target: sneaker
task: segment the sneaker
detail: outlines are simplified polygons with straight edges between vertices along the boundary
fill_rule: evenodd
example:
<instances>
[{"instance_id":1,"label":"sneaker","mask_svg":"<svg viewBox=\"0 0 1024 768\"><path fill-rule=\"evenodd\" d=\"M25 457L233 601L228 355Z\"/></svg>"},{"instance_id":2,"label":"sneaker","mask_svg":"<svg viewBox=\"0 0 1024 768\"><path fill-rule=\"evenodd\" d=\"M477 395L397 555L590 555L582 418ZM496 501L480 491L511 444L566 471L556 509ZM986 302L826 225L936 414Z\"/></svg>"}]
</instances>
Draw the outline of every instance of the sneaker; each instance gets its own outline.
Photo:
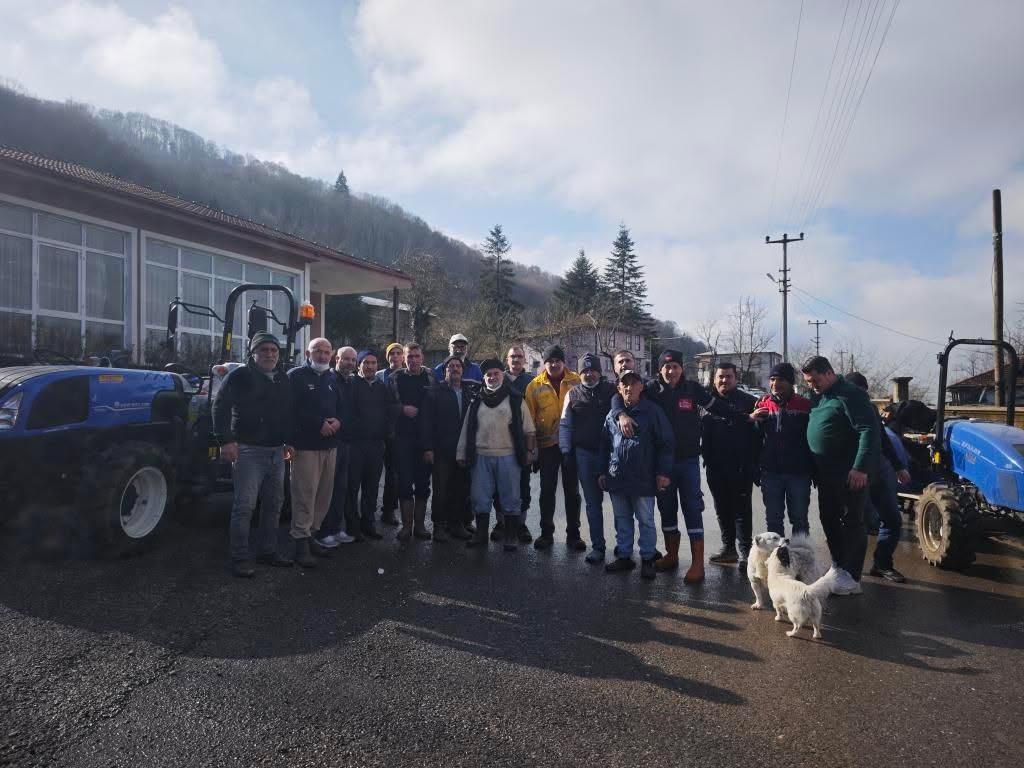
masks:
<instances>
[{"instance_id":1,"label":"sneaker","mask_svg":"<svg viewBox=\"0 0 1024 768\"><path fill-rule=\"evenodd\" d=\"M650 559L648 560L642 560L640 577L646 580L651 580L655 579L657 573L654 559Z\"/></svg>"},{"instance_id":2,"label":"sneaker","mask_svg":"<svg viewBox=\"0 0 1024 768\"><path fill-rule=\"evenodd\" d=\"M848 572L841 568L834 569L834 578L831 593L835 595L845 596L850 595L858 595L862 593L861 585Z\"/></svg>"},{"instance_id":3,"label":"sneaker","mask_svg":"<svg viewBox=\"0 0 1024 768\"><path fill-rule=\"evenodd\" d=\"M896 583L904 583L906 580L905 576L900 572L894 568L884 568L872 567L869 573L871 576L880 577Z\"/></svg>"},{"instance_id":4,"label":"sneaker","mask_svg":"<svg viewBox=\"0 0 1024 768\"><path fill-rule=\"evenodd\" d=\"M336 537L336 535L327 535L327 536L315 538L315 542L321 547L327 549L334 549L339 546L339 542Z\"/></svg>"},{"instance_id":5,"label":"sneaker","mask_svg":"<svg viewBox=\"0 0 1024 768\"><path fill-rule=\"evenodd\" d=\"M586 563L596 564L605 562L605 550L592 549L585 558Z\"/></svg>"},{"instance_id":6,"label":"sneaker","mask_svg":"<svg viewBox=\"0 0 1024 768\"><path fill-rule=\"evenodd\" d=\"M358 540L353 536L343 531L338 532L340 533L334 534L334 538L337 544L346 544L354 542Z\"/></svg>"},{"instance_id":7,"label":"sneaker","mask_svg":"<svg viewBox=\"0 0 1024 768\"><path fill-rule=\"evenodd\" d=\"M617 558L604 566L607 573L624 572L632 571L636 566L635 561L630 558Z\"/></svg>"},{"instance_id":8,"label":"sneaker","mask_svg":"<svg viewBox=\"0 0 1024 768\"><path fill-rule=\"evenodd\" d=\"M540 550L545 550L550 549L553 544L553 537L549 535L540 535L533 543L535 549Z\"/></svg>"},{"instance_id":9,"label":"sneaker","mask_svg":"<svg viewBox=\"0 0 1024 768\"><path fill-rule=\"evenodd\" d=\"M528 544L534 541L532 534L526 524L521 524L520 526L518 535L520 543Z\"/></svg>"},{"instance_id":10,"label":"sneaker","mask_svg":"<svg viewBox=\"0 0 1024 768\"><path fill-rule=\"evenodd\" d=\"M567 539L566 544L567 548L571 551L586 551L587 547L586 544L578 535Z\"/></svg>"},{"instance_id":11,"label":"sneaker","mask_svg":"<svg viewBox=\"0 0 1024 768\"><path fill-rule=\"evenodd\" d=\"M718 553L709 558L709 562L717 564L733 564L737 563L739 558L737 551L733 548L726 546Z\"/></svg>"}]
</instances>

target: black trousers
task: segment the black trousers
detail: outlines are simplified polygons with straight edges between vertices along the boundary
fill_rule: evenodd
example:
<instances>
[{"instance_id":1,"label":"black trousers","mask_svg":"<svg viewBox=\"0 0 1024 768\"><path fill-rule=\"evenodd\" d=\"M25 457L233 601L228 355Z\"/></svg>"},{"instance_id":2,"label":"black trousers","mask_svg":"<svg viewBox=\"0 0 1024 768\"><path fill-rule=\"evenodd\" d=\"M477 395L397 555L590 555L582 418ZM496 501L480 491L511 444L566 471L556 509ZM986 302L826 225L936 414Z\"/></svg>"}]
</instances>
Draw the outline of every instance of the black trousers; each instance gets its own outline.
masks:
<instances>
[{"instance_id":1,"label":"black trousers","mask_svg":"<svg viewBox=\"0 0 1024 768\"><path fill-rule=\"evenodd\" d=\"M751 478L741 473L715 473L708 471L707 476L708 484L713 498L716 515L720 527L723 545L727 547L736 547L742 555L748 554L752 545L752 492L753 482Z\"/></svg>"},{"instance_id":2,"label":"black trousers","mask_svg":"<svg viewBox=\"0 0 1024 768\"><path fill-rule=\"evenodd\" d=\"M358 509L362 525L370 525L374 523L381 472L383 468L385 446L383 439L374 441L356 441L351 444L348 484L348 514L354 518ZM350 534L355 528L349 530Z\"/></svg>"},{"instance_id":3,"label":"black trousers","mask_svg":"<svg viewBox=\"0 0 1024 768\"><path fill-rule=\"evenodd\" d=\"M346 529L351 532L353 525L358 526L358 515L354 513L349 517L348 492L348 480L351 444L347 442L339 442L337 449L334 488L331 502L328 513L319 530L319 538L340 533L342 521L346 521Z\"/></svg>"},{"instance_id":4,"label":"black trousers","mask_svg":"<svg viewBox=\"0 0 1024 768\"><path fill-rule=\"evenodd\" d=\"M818 502L820 518L833 561L845 570L856 580L860 580L867 547L867 537L864 516L869 489L865 488L858 491L851 491L847 485L847 474L818 477Z\"/></svg>"},{"instance_id":5,"label":"black trousers","mask_svg":"<svg viewBox=\"0 0 1024 768\"><path fill-rule=\"evenodd\" d=\"M571 540L580 537L580 522L581 500L576 465L564 461L560 448L556 445L542 448L539 453L541 491L540 495L541 535L552 536L554 532L554 516L556 501L556 492L559 474L561 471L566 520L567 538Z\"/></svg>"},{"instance_id":6,"label":"black trousers","mask_svg":"<svg viewBox=\"0 0 1024 768\"><path fill-rule=\"evenodd\" d=\"M454 456L448 458L435 451L432 472L433 485L432 520L435 525L452 525L468 522L472 517L468 502L470 491L470 474L467 468L458 466Z\"/></svg>"},{"instance_id":7,"label":"black trousers","mask_svg":"<svg viewBox=\"0 0 1024 768\"><path fill-rule=\"evenodd\" d=\"M397 510L398 502L398 470L394 439L389 439L384 442L383 466L385 479L381 509L382 512Z\"/></svg>"}]
</instances>

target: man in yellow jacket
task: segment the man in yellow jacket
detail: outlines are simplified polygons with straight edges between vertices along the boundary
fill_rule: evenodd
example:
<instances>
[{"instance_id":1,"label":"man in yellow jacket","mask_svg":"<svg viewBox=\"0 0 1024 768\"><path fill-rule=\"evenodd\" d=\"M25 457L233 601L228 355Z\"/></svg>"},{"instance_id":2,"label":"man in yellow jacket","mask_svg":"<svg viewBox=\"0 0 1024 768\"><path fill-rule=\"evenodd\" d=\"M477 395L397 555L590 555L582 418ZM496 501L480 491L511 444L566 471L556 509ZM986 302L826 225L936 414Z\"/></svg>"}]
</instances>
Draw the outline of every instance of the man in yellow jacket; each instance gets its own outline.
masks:
<instances>
[{"instance_id":1,"label":"man in yellow jacket","mask_svg":"<svg viewBox=\"0 0 1024 768\"><path fill-rule=\"evenodd\" d=\"M541 550L550 548L553 542L555 501L559 472L561 470L567 530L567 545L571 550L586 551L586 545L580 537L580 519L581 501L576 467L572 453L563 456L559 447L559 424L566 397L569 391L581 382L579 375L566 369L564 351L557 344L546 349L543 356L544 370L526 386L525 400L536 428L536 436L539 449L541 535L534 541L534 548Z\"/></svg>"}]
</instances>

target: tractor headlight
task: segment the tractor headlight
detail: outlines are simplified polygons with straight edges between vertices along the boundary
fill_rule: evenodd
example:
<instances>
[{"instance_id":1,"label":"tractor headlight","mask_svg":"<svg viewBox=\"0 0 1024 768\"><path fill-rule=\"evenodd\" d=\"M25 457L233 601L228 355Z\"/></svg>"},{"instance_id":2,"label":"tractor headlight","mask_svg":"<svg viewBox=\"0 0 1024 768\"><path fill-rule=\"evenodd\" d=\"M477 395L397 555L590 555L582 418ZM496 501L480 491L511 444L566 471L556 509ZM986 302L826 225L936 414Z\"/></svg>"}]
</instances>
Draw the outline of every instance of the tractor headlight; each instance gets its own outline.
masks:
<instances>
[{"instance_id":1,"label":"tractor headlight","mask_svg":"<svg viewBox=\"0 0 1024 768\"><path fill-rule=\"evenodd\" d=\"M0 406L0 430L11 429L15 426L18 417L23 396L23 392L19 392L4 401Z\"/></svg>"}]
</instances>

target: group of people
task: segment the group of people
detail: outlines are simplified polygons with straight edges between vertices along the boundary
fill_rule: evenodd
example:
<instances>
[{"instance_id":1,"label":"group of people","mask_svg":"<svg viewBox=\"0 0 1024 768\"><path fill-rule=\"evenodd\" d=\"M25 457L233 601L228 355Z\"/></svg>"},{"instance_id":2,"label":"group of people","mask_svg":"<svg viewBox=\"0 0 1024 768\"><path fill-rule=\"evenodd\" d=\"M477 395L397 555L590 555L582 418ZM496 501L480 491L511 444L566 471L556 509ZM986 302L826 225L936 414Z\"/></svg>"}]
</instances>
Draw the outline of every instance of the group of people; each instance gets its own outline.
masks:
<instances>
[{"instance_id":1,"label":"group of people","mask_svg":"<svg viewBox=\"0 0 1024 768\"><path fill-rule=\"evenodd\" d=\"M638 549L642 578L679 568L683 529L690 544L690 564L683 581L694 585L705 578L701 458L721 531L722 549L709 558L711 563L745 565L752 544L752 487L760 485L768 530L784 535L787 516L792 532L809 532L810 485L817 484L820 519L837 572L835 592L857 595L867 545L866 510L874 507L881 521L871 574L902 581L891 560L901 530L895 485L905 480L906 467L882 435L881 420L858 373L839 377L824 357L813 357L800 369L812 399L796 393L797 371L787 362L771 370L770 393L758 400L740 387L735 365L719 361L710 390L686 378L682 353L669 349L660 354L656 376L646 381L629 350L617 351L608 376L597 353L583 354L575 371L569 370L561 346L547 347L539 373L527 371L524 347L513 344L504 360L469 361L469 342L461 333L451 337L448 357L433 369L426 367L420 344L390 344L381 359L374 349L334 348L324 337L309 342L305 363L285 373L279 368L280 344L274 335L260 332L251 339L249 362L229 373L213 402L213 425L222 458L233 462L234 493L230 529L230 555L235 576L253 577L255 563L312 568L344 543L382 538L376 513L382 474L386 475L380 523L399 526L398 540L464 541L467 547L486 547L491 539L511 553L526 542L543 551L554 544L556 495L561 478L568 549L587 551L581 530L581 509L585 506L590 542L586 561L613 573L633 570ZM286 462L290 462L291 550L282 554L277 540ZM532 472L540 474L539 532L535 540L527 522ZM610 559L605 538L604 495L609 495L616 533ZM666 552L658 552L655 505L659 513ZM259 521L254 537L249 532L259 500ZM425 525L429 501L432 527Z\"/></svg>"}]
</instances>

